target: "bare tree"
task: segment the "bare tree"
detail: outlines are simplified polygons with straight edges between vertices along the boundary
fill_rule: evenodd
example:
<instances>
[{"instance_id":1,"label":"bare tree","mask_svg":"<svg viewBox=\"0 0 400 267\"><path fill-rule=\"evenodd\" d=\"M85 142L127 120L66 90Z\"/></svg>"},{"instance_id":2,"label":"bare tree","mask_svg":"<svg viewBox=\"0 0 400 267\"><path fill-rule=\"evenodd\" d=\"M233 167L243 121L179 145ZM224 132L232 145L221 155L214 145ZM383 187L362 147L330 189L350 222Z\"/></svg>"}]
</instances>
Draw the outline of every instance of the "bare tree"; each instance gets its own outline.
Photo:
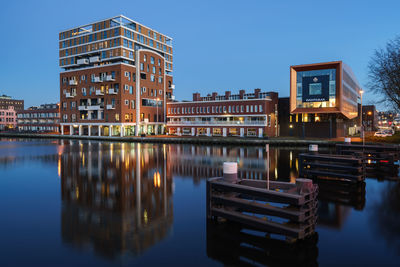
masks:
<instances>
[{"instance_id":1,"label":"bare tree","mask_svg":"<svg viewBox=\"0 0 400 267\"><path fill-rule=\"evenodd\" d=\"M392 105L394 109L400 110L400 37L395 38L395 39L388 41L385 48L375 50L374 55L372 56L368 65L369 73L368 72L369 79L368 86L370 90L384 97L382 101Z\"/></svg>"}]
</instances>

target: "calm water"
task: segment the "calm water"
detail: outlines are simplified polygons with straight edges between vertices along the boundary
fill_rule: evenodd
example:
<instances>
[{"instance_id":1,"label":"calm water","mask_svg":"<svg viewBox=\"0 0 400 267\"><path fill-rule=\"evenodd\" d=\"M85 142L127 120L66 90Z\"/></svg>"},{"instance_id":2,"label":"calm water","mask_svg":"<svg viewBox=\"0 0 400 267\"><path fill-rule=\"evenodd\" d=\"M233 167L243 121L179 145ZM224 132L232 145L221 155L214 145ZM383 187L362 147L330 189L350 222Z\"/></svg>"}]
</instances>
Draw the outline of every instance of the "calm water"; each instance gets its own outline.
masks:
<instances>
[{"instance_id":1,"label":"calm water","mask_svg":"<svg viewBox=\"0 0 400 267\"><path fill-rule=\"evenodd\" d=\"M242 177L254 179L266 179L266 155L263 148L252 147L244 148L209 146L116 143L80 141L19 140L0 139L0 266L48 265L53 266L99 266L130 265L147 266L164 264L189 266L198 265L219 266L224 264L235 265L240 263L278 265L334 265L341 264L378 265L397 264L400 259L400 185L396 182L367 179L365 187L350 188L346 187L336 188L320 186L319 219L316 229L318 235L306 242L289 245L275 240L259 239L240 234L234 229L207 224L205 216L205 178L221 175L221 166L224 161L238 161ZM270 178L285 181L295 181L298 166L297 155L302 150L282 149L271 149L270 157L271 161Z\"/></svg>"}]
</instances>

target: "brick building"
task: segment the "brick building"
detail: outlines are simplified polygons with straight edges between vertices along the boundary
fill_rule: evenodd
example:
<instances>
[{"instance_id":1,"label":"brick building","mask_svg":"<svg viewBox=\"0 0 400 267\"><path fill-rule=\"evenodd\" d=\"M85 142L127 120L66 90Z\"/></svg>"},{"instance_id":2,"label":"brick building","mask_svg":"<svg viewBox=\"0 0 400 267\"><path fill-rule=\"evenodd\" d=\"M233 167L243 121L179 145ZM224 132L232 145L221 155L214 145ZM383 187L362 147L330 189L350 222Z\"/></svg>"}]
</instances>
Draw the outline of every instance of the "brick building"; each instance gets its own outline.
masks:
<instances>
[{"instance_id":1,"label":"brick building","mask_svg":"<svg viewBox=\"0 0 400 267\"><path fill-rule=\"evenodd\" d=\"M13 106L15 111L20 111L24 109L24 100L20 100L12 99L12 97L4 95L1 95L0 98L0 109L4 109L2 110L8 109L9 106Z\"/></svg>"},{"instance_id":2,"label":"brick building","mask_svg":"<svg viewBox=\"0 0 400 267\"><path fill-rule=\"evenodd\" d=\"M240 90L239 94L233 94L229 91L225 91L225 95L218 95L216 92L202 98L199 93L193 93L193 101L171 102L167 104L167 121L168 133L174 135L207 136L250 136L254 137L273 136L277 136L277 115L278 93L272 92L261 92L261 89L255 89L253 93L246 93L245 90Z\"/></svg>"},{"instance_id":3,"label":"brick building","mask_svg":"<svg viewBox=\"0 0 400 267\"><path fill-rule=\"evenodd\" d=\"M378 113L376 109L375 105L363 105L362 108L362 117L364 129L366 131L376 131L378 128Z\"/></svg>"},{"instance_id":4,"label":"brick building","mask_svg":"<svg viewBox=\"0 0 400 267\"><path fill-rule=\"evenodd\" d=\"M60 133L60 109L59 104L44 104L38 107L31 107L26 110L21 111L17 112L17 123L19 131L30 132L49 132Z\"/></svg>"},{"instance_id":5,"label":"brick building","mask_svg":"<svg viewBox=\"0 0 400 267\"><path fill-rule=\"evenodd\" d=\"M119 16L64 31L59 34L60 58L59 65L65 70L60 73L60 90L61 130L62 134L79 135L119 136L147 134L155 134L164 132L166 103L173 98L172 55L172 38L121 15Z\"/></svg>"},{"instance_id":6,"label":"brick building","mask_svg":"<svg viewBox=\"0 0 400 267\"><path fill-rule=\"evenodd\" d=\"M0 131L9 130L15 129L17 124L16 116L16 112L14 106L10 105L12 106L8 106L8 108L0 108Z\"/></svg>"}]
</instances>

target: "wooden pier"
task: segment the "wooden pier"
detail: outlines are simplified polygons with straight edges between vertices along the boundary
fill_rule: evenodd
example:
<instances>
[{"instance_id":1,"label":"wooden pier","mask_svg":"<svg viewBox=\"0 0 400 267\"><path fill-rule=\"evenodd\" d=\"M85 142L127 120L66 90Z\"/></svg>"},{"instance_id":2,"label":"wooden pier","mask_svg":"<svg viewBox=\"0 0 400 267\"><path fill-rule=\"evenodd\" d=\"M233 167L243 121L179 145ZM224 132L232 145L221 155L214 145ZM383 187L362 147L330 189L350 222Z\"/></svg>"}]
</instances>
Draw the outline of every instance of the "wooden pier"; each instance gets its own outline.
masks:
<instances>
[{"instance_id":1,"label":"wooden pier","mask_svg":"<svg viewBox=\"0 0 400 267\"><path fill-rule=\"evenodd\" d=\"M361 182L365 180L364 165L363 159L361 158L350 155L322 154L314 153L304 153L299 155L299 176L302 177L312 179L322 179L335 180L354 183Z\"/></svg>"},{"instance_id":2,"label":"wooden pier","mask_svg":"<svg viewBox=\"0 0 400 267\"><path fill-rule=\"evenodd\" d=\"M399 146L395 145L367 145L341 144L337 144L336 149L337 153L343 155L351 155L360 158L362 158L366 168L365 170L369 178L370 176L384 179L386 178L390 179L394 179L398 178L399 167L398 162L400 158L400 153Z\"/></svg>"},{"instance_id":3,"label":"wooden pier","mask_svg":"<svg viewBox=\"0 0 400 267\"><path fill-rule=\"evenodd\" d=\"M313 181L306 179L297 179L296 183L289 183L272 181L239 179L231 181L221 177L222 178L211 178L207 180L207 218L217 220L221 218L263 231L284 236L288 239L303 239L314 233L316 220L318 187L311 182Z\"/></svg>"}]
</instances>

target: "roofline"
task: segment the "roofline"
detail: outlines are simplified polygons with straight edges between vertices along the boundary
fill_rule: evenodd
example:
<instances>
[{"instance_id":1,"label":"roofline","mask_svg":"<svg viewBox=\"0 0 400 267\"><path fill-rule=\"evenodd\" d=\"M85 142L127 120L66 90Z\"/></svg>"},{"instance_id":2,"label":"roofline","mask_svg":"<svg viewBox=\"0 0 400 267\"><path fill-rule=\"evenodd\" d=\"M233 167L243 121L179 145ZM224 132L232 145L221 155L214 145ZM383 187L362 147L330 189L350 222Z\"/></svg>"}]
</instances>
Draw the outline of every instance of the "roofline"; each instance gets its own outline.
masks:
<instances>
[{"instance_id":1,"label":"roofline","mask_svg":"<svg viewBox=\"0 0 400 267\"><path fill-rule=\"evenodd\" d=\"M340 61L331 61L329 62L312 63L308 64L294 65L289 66L291 67L289 68L296 68L309 67L320 66L327 65L340 64L344 62Z\"/></svg>"},{"instance_id":2,"label":"roofline","mask_svg":"<svg viewBox=\"0 0 400 267\"><path fill-rule=\"evenodd\" d=\"M151 28L143 24L133 20L121 14L120 15L100 20L87 24L75 27L60 31L59 34L63 32L65 32L80 28L84 28L85 27L90 26L93 24L108 20L119 18L123 18L130 21L131 22L138 24L147 28L157 33L161 34L166 37L172 40L173 40L173 38L165 34Z\"/></svg>"}]
</instances>

